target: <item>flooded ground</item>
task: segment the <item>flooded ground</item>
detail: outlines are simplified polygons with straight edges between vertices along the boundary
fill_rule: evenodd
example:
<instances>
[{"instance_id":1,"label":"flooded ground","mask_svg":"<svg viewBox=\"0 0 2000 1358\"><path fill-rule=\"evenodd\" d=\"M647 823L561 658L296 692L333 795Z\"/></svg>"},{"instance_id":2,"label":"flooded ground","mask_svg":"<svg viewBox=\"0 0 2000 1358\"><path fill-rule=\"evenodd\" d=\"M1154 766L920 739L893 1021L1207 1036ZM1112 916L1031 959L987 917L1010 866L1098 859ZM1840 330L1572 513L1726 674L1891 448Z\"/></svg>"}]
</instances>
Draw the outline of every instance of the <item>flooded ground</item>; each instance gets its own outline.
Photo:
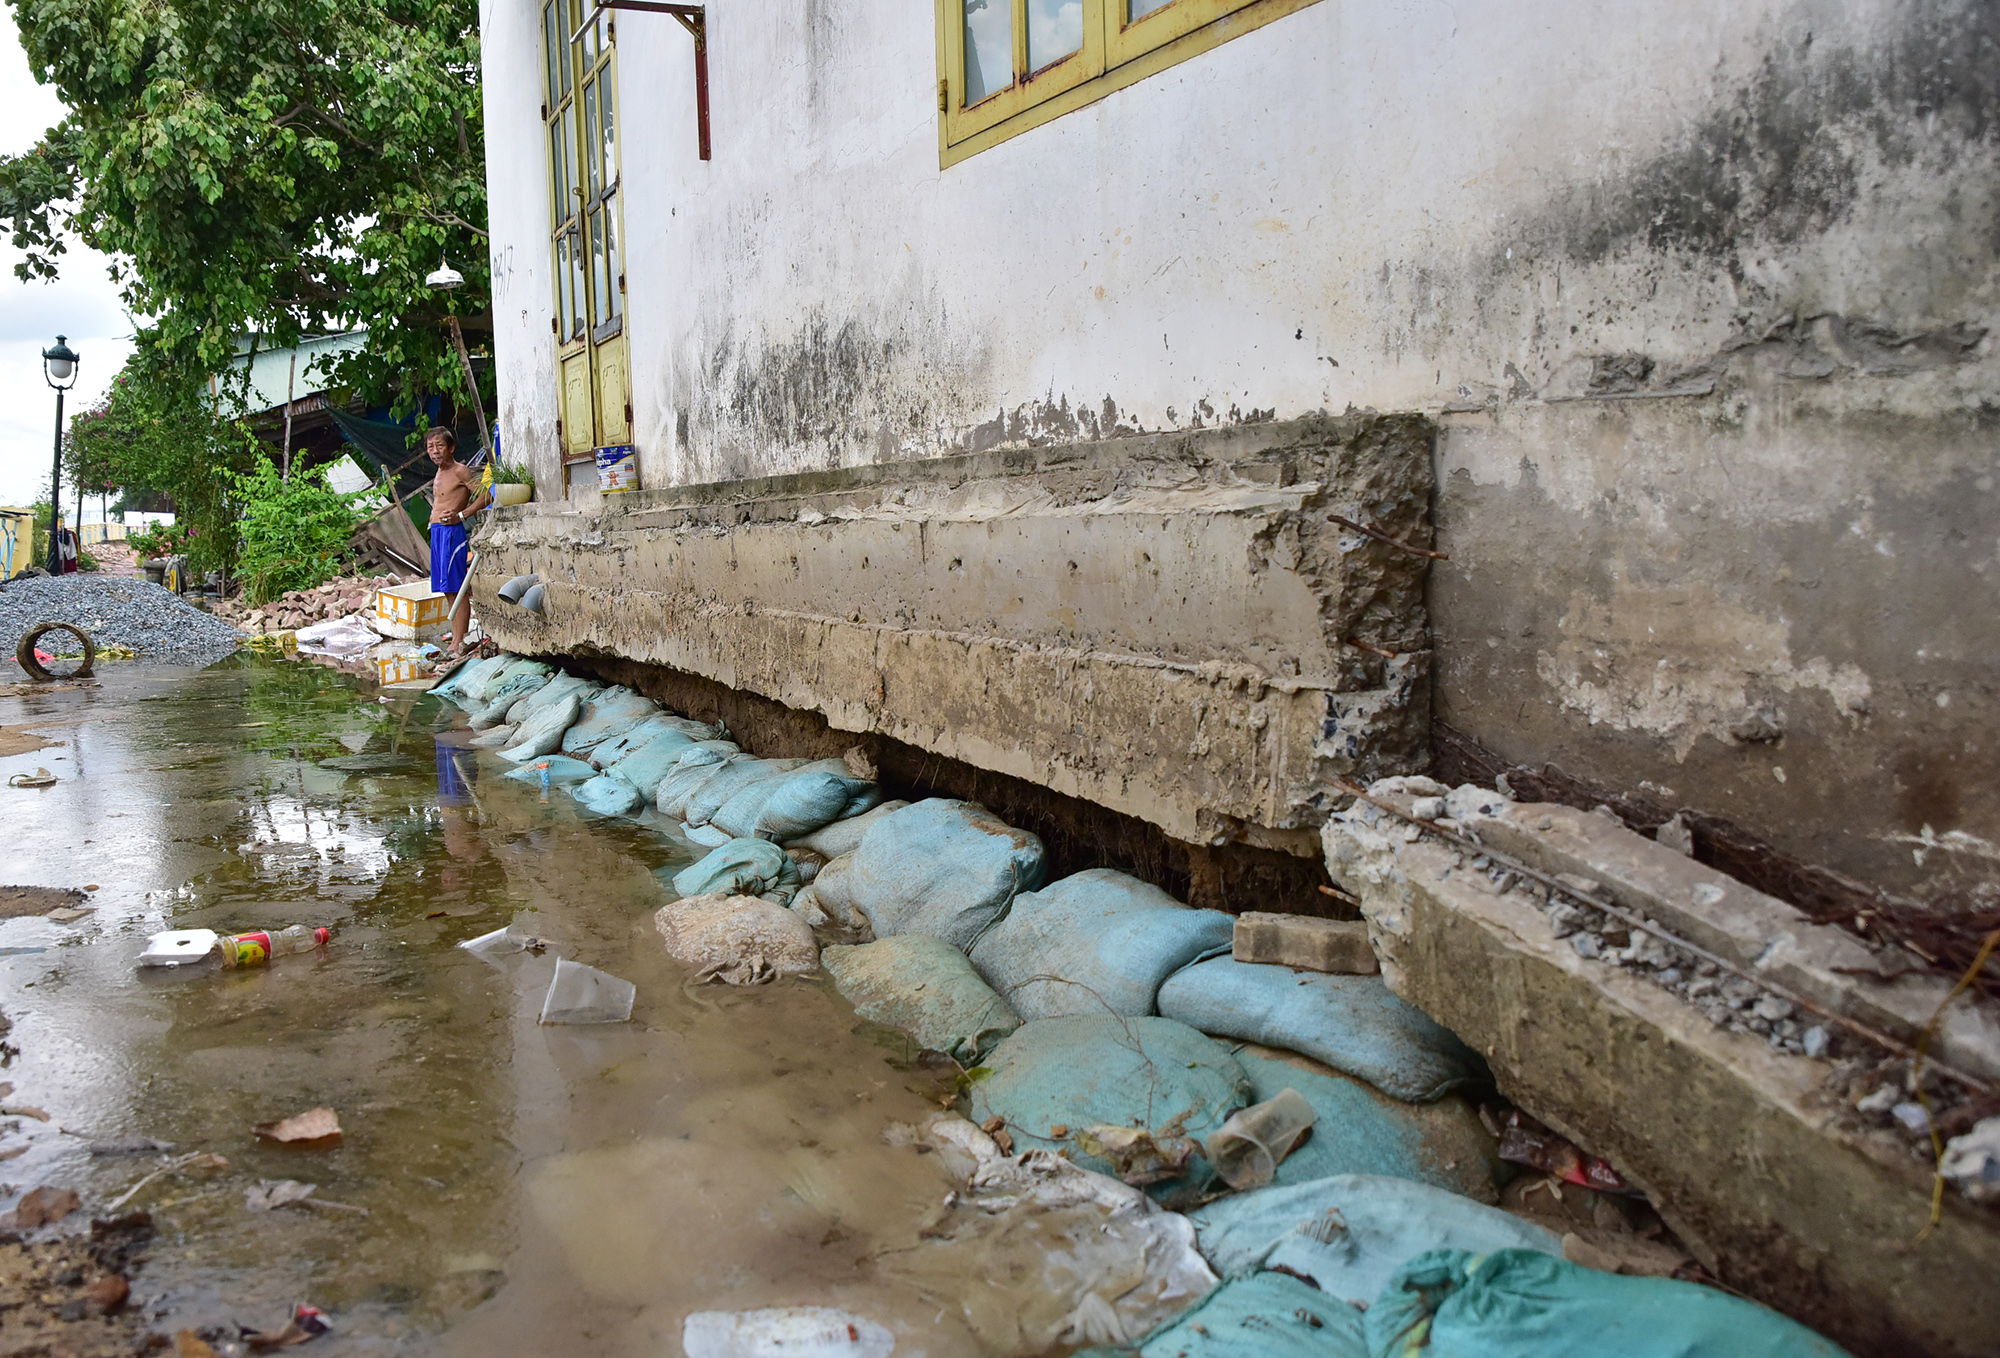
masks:
<instances>
[{"instance_id":1,"label":"flooded ground","mask_svg":"<svg viewBox=\"0 0 2000 1358\"><path fill-rule=\"evenodd\" d=\"M0 777L46 765L60 780L48 789L1 789L0 883L99 887L84 919L0 918L0 1003L12 1021L11 1102L46 1109L51 1120L7 1119L6 1198L39 1184L72 1186L99 1213L163 1163L164 1156L92 1157L89 1141L144 1136L227 1158L228 1168L178 1168L140 1187L125 1208L150 1210L160 1231L132 1291L156 1331L238 1322L275 1328L299 1299L332 1312L339 1327L313 1353L675 1355L688 1311L786 1305L840 1305L891 1327L899 1354L977 1354L956 1297L907 1281L898 1266L951 1186L935 1158L884 1142L884 1130L936 1107L936 1086L820 978L743 991L693 985L664 955L650 915L671 897L652 871L697 851L664 826L586 820L568 797L501 776L512 766L450 734L456 712L309 664L235 658L204 672L112 664L96 688L0 699L0 724L27 724L66 745L0 758ZM201 927L224 930L330 925L332 946L255 971L141 971L136 959L153 931ZM607 1027L544 1027L536 1021L558 954L635 982L633 1021ZM256 1140L253 1125L324 1105L337 1110L346 1136L331 1150L290 1150ZM491 964L454 945L512 922L554 946ZM246 1190L278 1178L315 1183L319 1199L355 1208L246 1209ZM359 757L370 767L339 772L321 761Z\"/></svg>"}]
</instances>

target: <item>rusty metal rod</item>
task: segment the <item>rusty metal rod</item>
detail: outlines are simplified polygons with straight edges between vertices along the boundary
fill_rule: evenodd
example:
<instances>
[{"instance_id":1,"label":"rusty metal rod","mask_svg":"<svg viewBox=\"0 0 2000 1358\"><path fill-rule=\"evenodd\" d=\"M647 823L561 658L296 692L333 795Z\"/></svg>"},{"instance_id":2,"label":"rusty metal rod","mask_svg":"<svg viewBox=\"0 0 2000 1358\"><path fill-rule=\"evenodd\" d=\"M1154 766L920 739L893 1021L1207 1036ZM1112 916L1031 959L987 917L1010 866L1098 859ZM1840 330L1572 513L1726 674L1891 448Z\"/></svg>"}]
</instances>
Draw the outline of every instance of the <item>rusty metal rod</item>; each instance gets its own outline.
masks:
<instances>
[{"instance_id":1,"label":"rusty metal rod","mask_svg":"<svg viewBox=\"0 0 2000 1358\"><path fill-rule=\"evenodd\" d=\"M1436 560L1449 560L1448 555L1409 544L1397 539L1381 530L1336 514L1328 515L1330 521L1351 529L1408 553Z\"/></svg>"},{"instance_id":2,"label":"rusty metal rod","mask_svg":"<svg viewBox=\"0 0 2000 1358\"><path fill-rule=\"evenodd\" d=\"M1755 975L1740 964L1688 941L1661 926L1565 884L1506 853L1417 818L1369 795L1365 790L1345 779L1332 779L1334 787L1405 822L1495 861L1508 869L1539 882L1551 889L1700 958L1898 1055L1915 1060L1922 1056L1920 1049L1850 1017L1827 1008L1767 978ZM1994 1085L1932 1057L1925 1060L1928 1065L1980 1094L1992 1094Z\"/></svg>"}]
</instances>

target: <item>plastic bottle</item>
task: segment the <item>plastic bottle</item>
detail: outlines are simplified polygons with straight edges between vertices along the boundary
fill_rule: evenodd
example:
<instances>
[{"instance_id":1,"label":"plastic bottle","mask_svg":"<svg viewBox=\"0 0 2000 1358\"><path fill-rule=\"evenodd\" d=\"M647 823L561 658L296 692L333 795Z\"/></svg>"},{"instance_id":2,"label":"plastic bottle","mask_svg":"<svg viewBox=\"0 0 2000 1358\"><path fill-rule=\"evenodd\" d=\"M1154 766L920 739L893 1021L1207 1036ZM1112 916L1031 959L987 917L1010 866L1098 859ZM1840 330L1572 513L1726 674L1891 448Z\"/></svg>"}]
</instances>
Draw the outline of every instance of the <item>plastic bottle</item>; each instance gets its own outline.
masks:
<instances>
[{"instance_id":1,"label":"plastic bottle","mask_svg":"<svg viewBox=\"0 0 2000 1358\"><path fill-rule=\"evenodd\" d=\"M309 951L326 943L330 937L330 929L295 925L279 931L256 931L220 938L218 944L223 968L229 968L265 965L274 957Z\"/></svg>"}]
</instances>

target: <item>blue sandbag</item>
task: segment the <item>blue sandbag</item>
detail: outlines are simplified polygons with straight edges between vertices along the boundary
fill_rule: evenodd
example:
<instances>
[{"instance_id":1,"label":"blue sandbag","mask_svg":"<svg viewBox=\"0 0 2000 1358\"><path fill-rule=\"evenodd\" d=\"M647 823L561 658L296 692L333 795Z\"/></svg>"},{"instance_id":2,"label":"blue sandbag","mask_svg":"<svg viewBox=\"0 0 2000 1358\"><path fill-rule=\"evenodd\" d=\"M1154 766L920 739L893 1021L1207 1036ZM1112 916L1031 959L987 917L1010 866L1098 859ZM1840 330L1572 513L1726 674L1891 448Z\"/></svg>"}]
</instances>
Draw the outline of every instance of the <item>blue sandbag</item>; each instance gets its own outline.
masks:
<instances>
[{"instance_id":1,"label":"blue sandbag","mask_svg":"<svg viewBox=\"0 0 2000 1358\"><path fill-rule=\"evenodd\" d=\"M1354 1077L1310 1069L1248 1050L1233 1052L1251 1081L1251 1103L1265 1102L1291 1087L1313 1107L1316 1117L1313 1133L1276 1166L1275 1186L1288 1186L1338 1175L1379 1175L1406 1179L1458 1194L1493 1191L1493 1164L1474 1148L1487 1139L1468 1108L1459 1112L1468 1123L1465 1137L1446 1137L1436 1150L1427 1141L1428 1134L1452 1126L1448 1102L1420 1107L1393 1099Z\"/></svg>"},{"instance_id":2,"label":"blue sandbag","mask_svg":"<svg viewBox=\"0 0 2000 1358\"><path fill-rule=\"evenodd\" d=\"M923 1048L942 1052L969 1066L981 1060L998 1042L1021 1026L1021 1020L976 972L964 955L940 940L920 935L903 935L856 946L831 945L822 950L820 961L861 1017L909 1032Z\"/></svg>"},{"instance_id":3,"label":"blue sandbag","mask_svg":"<svg viewBox=\"0 0 2000 1358\"><path fill-rule=\"evenodd\" d=\"M1265 1269L1278 1269L1310 1279L1337 1301L1370 1304L1405 1262L1432 1249L1459 1249L1476 1253L1520 1249L1561 1257L1561 1238L1544 1228L1452 1192L1400 1178L1372 1175L1339 1175L1288 1186L1274 1186L1218 1199L1189 1213L1197 1229L1199 1251L1223 1277L1240 1277ZM1315 1126L1314 1137L1336 1130Z\"/></svg>"},{"instance_id":4,"label":"blue sandbag","mask_svg":"<svg viewBox=\"0 0 2000 1358\"><path fill-rule=\"evenodd\" d=\"M656 737L642 748L609 766L605 771L639 789L647 801L656 801L661 782L685 762L696 767L704 760L719 760L730 756L719 751L704 749L701 744L681 744L683 733L671 731Z\"/></svg>"},{"instance_id":5,"label":"blue sandbag","mask_svg":"<svg viewBox=\"0 0 2000 1358\"><path fill-rule=\"evenodd\" d=\"M655 801L665 816L682 821L689 800L709 781L735 765L759 763L755 756L736 748L718 749L714 743L697 743L685 749L662 776L655 787Z\"/></svg>"},{"instance_id":6,"label":"blue sandbag","mask_svg":"<svg viewBox=\"0 0 2000 1358\"><path fill-rule=\"evenodd\" d=\"M623 732L608 738L590 751L586 757L602 771L626 756L636 752L657 737L667 734L675 735L686 744L693 744L692 738L676 730L667 714L656 713L643 719Z\"/></svg>"},{"instance_id":7,"label":"blue sandbag","mask_svg":"<svg viewBox=\"0 0 2000 1358\"><path fill-rule=\"evenodd\" d=\"M468 711L483 707L487 700L483 695L488 681L497 679L501 672L520 660L519 656L504 652L496 656L468 662L431 688L430 693L450 700Z\"/></svg>"},{"instance_id":8,"label":"blue sandbag","mask_svg":"<svg viewBox=\"0 0 2000 1358\"><path fill-rule=\"evenodd\" d=\"M581 705L579 698L573 693L553 703L537 710L515 729L515 743L501 751L502 757L518 763L552 753L558 748L563 733L575 720Z\"/></svg>"},{"instance_id":9,"label":"blue sandbag","mask_svg":"<svg viewBox=\"0 0 2000 1358\"><path fill-rule=\"evenodd\" d=\"M628 784L607 774L599 775L577 786L572 793L578 803L585 809L599 815L629 815L645 804L642 795Z\"/></svg>"},{"instance_id":10,"label":"blue sandbag","mask_svg":"<svg viewBox=\"0 0 2000 1358\"><path fill-rule=\"evenodd\" d=\"M679 815L684 823L695 826L708 825L716 813L738 793L755 785L775 780L799 768L805 761L794 759L753 759L734 761L714 777L705 781L683 801Z\"/></svg>"},{"instance_id":11,"label":"blue sandbag","mask_svg":"<svg viewBox=\"0 0 2000 1358\"><path fill-rule=\"evenodd\" d=\"M847 814L859 796L875 787L870 781L855 777L839 759L828 759L806 764L784 777L737 794L711 818L711 824L735 834L782 842L804 836Z\"/></svg>"},{"instance_id":12,"label":"blue sandbag","mask_svg":"<svg viewBox=\"0 0 2000 1358\"><path fill-rule=\"evenodd\" d=\"M541 767L546 764L550 784L564 784L588 781L599 776L598 771L586 762L558 754L550 754L541 758L530 761L522 767L510 771L504 775L509 778L539 784L541 777Z\"/></svg>"},{"instance_id":13,"label":"blue sandbag","mask_svg":"<svg viewBox=\"0 0 2000 1358\"><path fill-rule=\"evenodd\" d=\"M1044 846L1036 836L1008 825L977 804L947 799L927 799L880 818L869 831L838 879L843 896L837 901L820 892L828 913L840 919L850 907L865 916L877 938L907 932L940 937L965 952L1020 893L1038 890L1045 878Z\"/></svg>"},{"instance_id":14,"label":"blue sandbag","mask_svg":"<svg viewBox=\"0 0 2000 1358\"><path fill-rule=\"evenodd\" d=\"M1483 1254L1448 1248L1424 1253L1402 1264L1362 1318L1370 1358L1400 1358L1419 1351L1426 1358L1701 1358L1751 1354L1759 1358L1845 1358L1843 1350L1778 1313L1716 1289L1670 1279L1627 1276L1596 1271L1533 1251L1512 1249Z\"/></svg>"},{"instance_id":15,"label":"blue sandbag","mask_svg":"<svg viewBox=\"0 0 2000 1358\"><path fill-rule=\"evenodd\" d=\"M1201 1139L1248 1102L1248 1079L1227 1049L1185 1025L1159 1017L1072 1016L1029 1022L999 1044L979 1069L993 1072L971 1085L971 1120L982 1124L995 1115L1003 1117L1018 1149L1065 1147L1077 1164L1103 1173L1113 1172L1110 1163L1075 1146L1074 1135L1097 1124L1162 1131L1178 1118L1185 1135ZM1162 1188L1170 1196L1177 1188L1200 1189L1213 1177L1208 1162L1197 1154L1186 1177ZM1068 1129L1064 1138L1052 1134L1057 1125Z\"/></svg>"},{"instance_id":16,"label":"blue sandbag","mask_svg":"<svg viewBox=\"0 0 2000 1358\"><path fill-rule=\"evenodd\" d=\"M1168 1325L1154 1332L1136 1351L1141 1358L1368 1358L1360 1311L1321 1292L1302 1281L1277 1272L1266 1272L1224 1283ZM1109 1357L1119 1350L1090 1350L1074 1358Z\"/></svg>"},{"instance_id":17,"label":"blue sandbag","mask_svg":"<svg viewBox=\"0 0 2000 1358\"><path fill-rule=\"evenodd\" d=\"M797 863L781 847L764 840L736 839L711 851L708 855L670 877L673 890L682 898L711 894L760 896L782 906L789 903L801 885Z\"/></svg>"},{"instance_id":18,"label":"blue sandbag","mask_svg":"<svg viewBox=\"0 0 2000 1358\"><path fill-rule=\"evenodd\" d=\"M1226 957L1200 962L1174 975L1159 989L1159 1012L1214 1035L1241 1039L1303 1053L1408 1102L1430 1102L1478 1077L1483 1063L1458 1038L1419 1010L1392 994L1380 977L1297 972L1281 966L1245 963Z\"/></svg>"},{"instance_id":19,"label":"blue sandbag","mask_svg":"<svg viewBox=\"0 0 2000 1358\"><path fill-rule=\"evenodd\" d=\"M517 701L508 711L507 718L510 722L521 723L551 706L574 696L579 705L593 698L604 686L596 681L580 676L564 674L551 675L547 684Z\"/></svg>"},{"instance_id":20,"label":"blue sandbag","mask_svg":"<svg viewBox=\"0 0 2000 1358\"><path fill-rule=\"evenodd\" d=\"M486 729L502 724L513 703L545 686L549 681L547 676L525 673L508 679L499 686L491 700L472 714L469 723L473 728Z\"/></svg>"},{"instance_id":21,"label":"blue sandbag","mask_svg":"<svg viewBox=\"0 0 2000 1358\"><path fill-rule=\"evenodd\" d=\"M1090 869L1015 898L1009 910L979 940L969 955L979 971L1024 1019L1107 1013L1133 1016L1155 1014L1158 989L1169 976L1195 961L1230 951L1234 917L1219 911L1194 909L1135 877L1109 869Z\"/></svg>"},{"instance_id":22,"label":"blue sandbag","mask_svg":"<svg viewBox=\"0 0 2000 1358\"><path fill-rule=\"evenodd\" d=\"M603 741L628 730L659 710L653 701L627 688L615 686L594 696L584 707L577 722L565 733L562 748L566 753L582 758Z\"/></svg>"}]
</instances>

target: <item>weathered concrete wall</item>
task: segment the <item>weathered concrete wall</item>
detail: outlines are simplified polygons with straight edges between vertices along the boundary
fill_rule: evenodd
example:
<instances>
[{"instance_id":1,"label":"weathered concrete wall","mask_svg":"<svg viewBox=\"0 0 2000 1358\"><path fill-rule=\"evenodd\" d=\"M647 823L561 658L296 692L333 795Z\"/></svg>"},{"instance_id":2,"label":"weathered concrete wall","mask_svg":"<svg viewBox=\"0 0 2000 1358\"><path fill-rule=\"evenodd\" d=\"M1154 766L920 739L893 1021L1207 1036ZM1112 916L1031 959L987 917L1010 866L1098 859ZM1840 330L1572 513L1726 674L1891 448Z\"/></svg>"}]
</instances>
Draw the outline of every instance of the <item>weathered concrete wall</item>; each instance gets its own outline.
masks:
<instances>
[{"instance_id":1,"label":"weathered concrete wall","mask_svg":"<svg viewBox=\"0 0 2000 1358\"><path fill-rule=\"evenodd\" d=\"M955 166L938 168L934 21L928 5L742 0L710 14L715 159L695 159L687 36L666 16L621 15L629 323L638 447L649 486L715 481L1361 408L1441 417L1439 517L1452 560L1435 578L1440 716L1501 753L1740 819L1785 850L1911 893L1949 898L2000 880L2000 789L1984 778L2000 707L1985 658L2000 644L1994 449L2000 178L1999 11L1980 0L1761 0L1725 7L1637 7L1608 0L1364 5L1325 0ZM497 276L522 282L496 303L506 439L554 468L545 207L529 0L485 0Z\"/></svg>"},{"instance_id":2,"label":"weathered concrete wall","mask_svg":"<svg viewBox=\"0 0 2000 1358\"><path fill-rule=\"evenodd\" d=\"M1421 598L1424 558L1341 526L1335 516L1374 525L1408 543L1426 542L1432 440L1426 421L1402 417L1330 419L607 497L585 514L536 505L505 512L482 544L474 597L499 641L522 651L612 655L669 666L823 715L834 729L879 734L1122 811L1194 844L1236 841L1316 855L1325 774L1405 771L1426 758L1428 664ZM537 620L490 593L507 576L535 570L547 578L547 614Z\"/></svg>"}]
</instances>

